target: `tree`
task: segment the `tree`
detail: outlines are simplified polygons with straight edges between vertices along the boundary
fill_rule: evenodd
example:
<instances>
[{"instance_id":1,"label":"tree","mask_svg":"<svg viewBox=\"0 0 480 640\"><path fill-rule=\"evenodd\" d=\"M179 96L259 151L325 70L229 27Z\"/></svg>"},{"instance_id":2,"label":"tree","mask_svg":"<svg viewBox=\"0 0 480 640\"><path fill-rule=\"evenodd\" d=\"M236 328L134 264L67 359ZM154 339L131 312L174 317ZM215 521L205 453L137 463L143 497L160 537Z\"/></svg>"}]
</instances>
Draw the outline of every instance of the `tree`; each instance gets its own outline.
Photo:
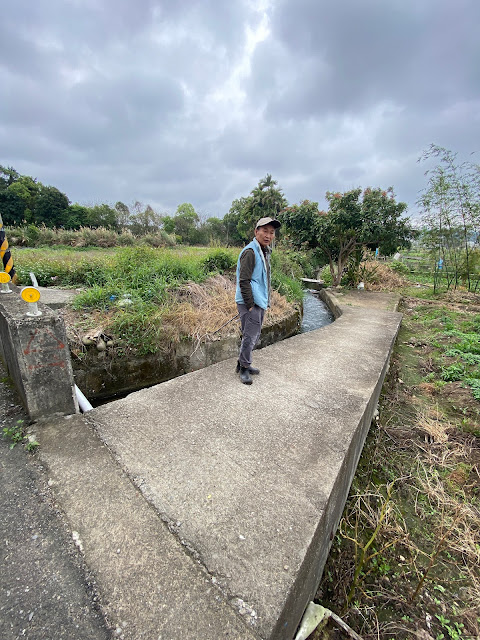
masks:
<instances>
[{"instance_id":1,"label":"tree","mask_svg":"<svg viewBox=\"0 0 480 640\"><path fill-rule=\"evenodd\" d=\"M244 216L244 210L248 201L247 197L242 197L233 201L229 211L223 218L223 223L225 227L226 239L227 246L228 244L236 245L240 245L244 243L244 239L238 230L238 225L240 221Z\"/></svg>"},{"instance_id":2,"label":"tree","mask_svg":"<svg viewBox=\"0 0 480 640\"><path fill-rule=\"evenodd\" d=\"M318 210L318 203L306 200L299 204L287 207L279 214L279 219L282 224L282 240L297 249L314 249L318 247L318 243L320 230L320 216L326 214Z\"/></svg>"},{"instance_id":3,"label":"tree","mask_svg":"<svg viewBox=\"0 0 480 640\"><path fill-rule=\"evenodd\" d=\"M23 199L15 193L8 189L0 190L0 211L3 221L6 226L21 224L25 219L25 215L26 205Z\"/></svg>"},{"instance_id":4,"label":"tree","mask_svg":"<svg viewBox=\"0 0 480 640\"><path fill-rule=\"evenodd\" d=\"M130 221L130 227L132 232L137 235L145 235L151 233L155 233L159 231L162 221L162 217L154 211L150 205L146 205L144 209L140 202L136 202L134 206L136 213L131 216Z\"/></svg>"},{"instance_id":5,"label":"tree","mask_svg":"<svg viewBox=\"0 0 480 640\"><path fill-rule=\"evenodd\" d=\"M408 219L400 219L407 207L406 203L396 203L393 190L390 186L387 190L366 188L364 192L359 188L341 194L327 192L326 197L329 203L329 211L320 217L320 225L319 248L328 260L333 284L340 284L342 273L351 255L362 246L379 247L384 254L389 255L399 248L409 245L412 234Z\"/></svg>"},{"instance_id":6,"label":"tree","mask_svg":"<svg viewBox=\"0 0 480 640\"><path fill-rule=\"evenodd\" d=\"M37 224L44 224L49 227L57 227L64 226L68 219L69 201L67 196L54 187L40 185L39 191L34 203L33 216L33 221Z\"/></svg>"},{"instance_id":7,"label":"tree","mask_svg":"<svg viewBox=\"0 0 480 640\"><path fill-rule=\"evenodd\" d=\"M165 214L162 219L163 228L166 233L170 234L174 234L175 230L175 221L174 217L166 215Z\"/></svg>"},{"instance_id":8,"label":"tree","mask_svg":"<svg viewBox=\"0 0 480 640\"><path fill-rule=\"evenodd\" d=\"M276 218L281 210L285 208L288 204L281 189L275 186L279 183L274 180L270 174L267 174L251 192L250 196L246 200L237 225L238 232L244 241L250 240L255 227L255 223L262 217L269 217Z\"/></svg>"},{"instance_id":9,"label":"tree","mask_svg":"<svg viewBox=\"0 0 480 640\"><path fill-rule=\"evenodd\" d=\"M69 205L66 219L62 226L66 229L80 229L80 227L85 227L88 223L88 217L89 209L80 204L76 203Z\"/></svg>"},{"instance_id":10,"label":"tree","mask_svg":"<svg viewBox=\"0 0 480 640\"><path fill-rule=\"evenodd\" d=\"M17 225L25 220L29 222L33 221L34 217L34 212L38 196L43 185L29 176L20 176L7 187L8 193L18 196L24 202L24 209L22 219L16 221Z\"/></svg>"},{"instance_id":11,"label":"tree","mask_svg":"<svg viewBox=\"0 0 480 640\"><path fill-rule=\"evenodd\" d=\"M114 230L118 229L117 215L117 211L113 208L106 204L101 204L88 208L88 216L87 218L88 226L95 228L102 227Z\"/></svg>"},{"instance_id":12,"label":"tree","mask_svg":"<svg viewBox=\"0 0 480 640\"><path fill-rule=\"evenodd\" d=\"M480 242L480 165L469 162L457 163L457 154L433 144L423 154L419 161L426 161L435 157L441 162L424 174L429 176L428 184L417 203L423 208L423 221L430 232L424 235L436 264L441 257L443 261L443 272L446 276L448 288L453 285L455 289L461 278L465 280L470 290L472 286L471 278L474 256L471 249ZM437 285L437 278L435 278L435 288Z\"/></svg>"},{"instance_id":13,"label":"tree","mask_svg":"<svg viewBox=\"0 0 480 640\"><path fill-rule=\"evenodd\" d=\"M408 219L400 219L407 205L395 201L392 187L386 190L368 188L363 191L359 188L341 194L327 192L326 197L329 203L329 212L318 211L318 203L307 201L284 210L279 217L285 226L284 233L295 246L317 249L328 262L334 286L340 284L344 269L352 255L364 246L380 247L384 254L389 255L402 246L408 246L412 231L409 226Z\"/></svg>"},{"instance_id":14,"label":"tree","mask_svg":"<svg viewBox=\"0 0 480 640\"><path fill-rule=\"evenodd\" d=\"M198 242L199 236L198 231L199 217L191 203L182 203L177 208L174 218L174 228L175 234L181 238L182 242L189 244L194 244Z\"/></svg>"},{"instance_id":15,"label":"tree","mask_svg":"<svg viewBox=\"0 0 480 640\"><path fill-rule=\"evenodd\" d=\"M120 228L125 228L129 226L131 214L129 209L127 205L120 201L115 204L115 209L117 213L117 222Z\"/></svg>"},{"instance_id":16,"label":"tree","mask_svg":"<svg viewBox=\"0 0 480 640\"><path fill-rule=\"evenodd\" d=\"M214 217L209 217L200 227L199 232L202 239L202 244L216 242L224 244L226 240L226 231L224 222L218 218Z\"/></svg>"},{"instance_id":17,"label":"tree","mask_svg":"<svg viewBox=\"0 0 480 640\"><path fill-rule=\"evenodd\" d=\"M69 206L67 218L64 227L67 229L78 229L83 226L87 226L89 217L89 208L76 203Z\"/></svg>"},{"instance_id":18,"label":"tree","mask_svg":"<svg viewBox=\"0 0 480 640\"><path fill-rule=\"evenodd\" d=\"M20 178L20 174L12 167L5 167L0 164L0 191L5 189Z\"/></svg>"}]
</instances>

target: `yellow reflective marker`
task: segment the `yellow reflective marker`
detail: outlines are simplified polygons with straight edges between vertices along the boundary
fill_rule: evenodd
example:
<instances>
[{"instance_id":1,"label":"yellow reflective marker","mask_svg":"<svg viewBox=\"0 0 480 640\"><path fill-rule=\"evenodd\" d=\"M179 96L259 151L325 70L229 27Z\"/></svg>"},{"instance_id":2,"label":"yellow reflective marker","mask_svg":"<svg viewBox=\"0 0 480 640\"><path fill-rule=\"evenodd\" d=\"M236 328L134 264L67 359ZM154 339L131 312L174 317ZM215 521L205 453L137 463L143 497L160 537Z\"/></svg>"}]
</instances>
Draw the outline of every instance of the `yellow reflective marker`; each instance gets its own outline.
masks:
<instances>
[{"instance_id":1,"label":"yellow reflective marker","mask_svg":"<svg viewBox=\"0 0 480 640\"><path fill-rule=\"evenodd\" d=\"M29 303L34 303L38 302L40 298L40 294L39 290L31 286L28 286L23 288L21 292L21 296L23 300Z\"/></svg>"},{"instance_id":2,"label":"yellow reflective marker","mask_svg":"<svg viewBox=\"0 0 480 640\"><path fill-rule=\"evenodd\" d=\"M2 284L10 282L11 278L9 274L8 273L3 271L4 272L0 272L0 283Z\"/></svg>"}]
</instances>

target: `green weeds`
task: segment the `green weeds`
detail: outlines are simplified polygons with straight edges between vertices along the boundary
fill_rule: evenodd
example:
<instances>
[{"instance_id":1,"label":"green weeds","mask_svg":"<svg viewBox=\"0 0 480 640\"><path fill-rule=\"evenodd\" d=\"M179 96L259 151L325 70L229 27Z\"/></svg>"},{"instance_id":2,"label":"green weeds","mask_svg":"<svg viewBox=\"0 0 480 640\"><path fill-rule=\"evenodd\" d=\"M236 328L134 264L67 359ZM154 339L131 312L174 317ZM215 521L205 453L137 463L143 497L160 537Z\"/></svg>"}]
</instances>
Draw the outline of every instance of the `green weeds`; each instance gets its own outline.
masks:
<instances>
[{"instance_id":1,"label":"green weeds","mask_svg":"<svg viewBox=\"0 0 480 640\"><path fill-rule=\"evenodd\" d=\"M222 274L227 271L234 269L236 266L236 252L234 253L225 249L218 248L209 252L209 253L201 262L203 268L206 273L220 273Z\"/></svg>"},{"instance_id":2,"label":"green weeds","mask_svg":"<svg viewBox=\"0 0 480 640\"><path fill-rule=\"evenodd\" d=\"M408 298L404 305L404 318L381 401L379 420L371 426L338 532L334 539L317 597L322 605L341 612L343 619L365 638L384 640L414 638L419 631L436 640L461 640L480 636L480 546L478 542L480 527L480 478L478 474L478 419L480 415L480 382L478 355L478 315L451 304L424 304L418 299Z\"/></svg>"},{"instance_id":3,"label":"green weeds","mask_svg":"<svg viewBox=\"0 0 480 640\"><path fill-rule=\"evenodd\" d=\"M25 420L17 420L15 424L3 428L3 437L10 440L10 449L13 449L18 443L23 443L27 451L33 452L39 445L34 435L27 432L25 426Z\"/></svg>"}]
</instances>

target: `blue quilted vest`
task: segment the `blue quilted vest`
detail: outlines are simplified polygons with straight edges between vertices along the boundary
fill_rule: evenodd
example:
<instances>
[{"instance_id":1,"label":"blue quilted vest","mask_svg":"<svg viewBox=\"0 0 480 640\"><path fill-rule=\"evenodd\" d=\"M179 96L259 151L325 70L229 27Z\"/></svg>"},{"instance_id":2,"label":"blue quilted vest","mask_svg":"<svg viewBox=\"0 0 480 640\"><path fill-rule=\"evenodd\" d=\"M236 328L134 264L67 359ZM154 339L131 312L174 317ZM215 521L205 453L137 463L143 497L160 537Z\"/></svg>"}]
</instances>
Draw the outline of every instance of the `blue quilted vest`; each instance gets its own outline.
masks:
<instances>
[{"instance_id":1,"label":"blue quilted vest","mask_svg":"<svg viewBox=\"0 0 480 640\"><path fill-rule=\"evenodd\" d=\"M243 249L238 258L236 274L236 288L235 303L244 304L239 285L240 263L240 258L244 251L248 249L253 249L255 253L255 265L251 280L251 286L255 304L264 309L268 309L269 299L269 288L265 263L265 259L261 247L255 238Z\"/></svg>"}]
</instances>

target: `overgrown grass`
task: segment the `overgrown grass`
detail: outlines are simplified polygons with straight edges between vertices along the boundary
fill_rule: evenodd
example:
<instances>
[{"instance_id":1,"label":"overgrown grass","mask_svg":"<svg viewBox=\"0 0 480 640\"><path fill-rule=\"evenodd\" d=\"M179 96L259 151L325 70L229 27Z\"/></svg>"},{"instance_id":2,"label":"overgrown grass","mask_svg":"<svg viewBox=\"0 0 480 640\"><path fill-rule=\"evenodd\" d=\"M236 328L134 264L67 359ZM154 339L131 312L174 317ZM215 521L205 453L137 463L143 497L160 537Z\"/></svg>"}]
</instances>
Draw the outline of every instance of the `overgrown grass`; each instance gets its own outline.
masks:
<instances>
[{"instance_id":1,"label":"overgrown grass","mask_svg":"<svg viewBox=\"0 0 480 640\"><path fill-rule=\"evenodd\" d=\"M34 272L40 286L80 287L85 286L105 287L116 283L118 291L139 290L146 293L154 286L157 279L173 284L190 279L195 281L204 279L211 272L222 272L234 267L238 251L234 249L155 249L144 246L132 248L82 251L64 248L52 251L51 249L26 249L15 252L15 267L20 284L30 283L29 273Z\"/></svg>"},{"instance_id":2,"label":"overgrown grass","mask_svg":"<svg viewBox=\"0 0 480 640\"><path fill-rule=\"evenodd\" d=\"M94 322L102 325L103 331L115 339L119 347L143 355L157 351L165 340L175 332L166 329L166 319L173 317L171 312L178 304L178 291L187 283L201 284L216 274L226 274L233 280L239 249L228 248L199 248L185 247L162 249L141 246L116 249L81 251L66 249L52 251L45 249L24 249L15 253L15 265L20 284L30 283L30 272L34 272L40 286L52 286L77 287L83 290L73 300L72 307L77 313L96 312ZM291 257L274 254L272 261L272 286L291 303L298 303L304 298L300 279L302 272L298 265ZM230 295L234 301L234 290Z\"/></svg>"},{"instance_id":3,"label":"overgrown grass","mask_svg":"<svg viewBox=\"0 0 480 640\"><path fill-rule=\"evenodd\" d=\"M404 318L381 400L378 420L372 425L351 489L340 527L335 537L317 597L322 604L337 612L366 640L407 639L419 637L437 640L478 638L480 633L480 402L475 390L479 388L479 314L449 297L437 298L433 302L411 297L404 299ZM328 630L314 635L317 639L338 637Z\"/></svg>"}]
</instances>

